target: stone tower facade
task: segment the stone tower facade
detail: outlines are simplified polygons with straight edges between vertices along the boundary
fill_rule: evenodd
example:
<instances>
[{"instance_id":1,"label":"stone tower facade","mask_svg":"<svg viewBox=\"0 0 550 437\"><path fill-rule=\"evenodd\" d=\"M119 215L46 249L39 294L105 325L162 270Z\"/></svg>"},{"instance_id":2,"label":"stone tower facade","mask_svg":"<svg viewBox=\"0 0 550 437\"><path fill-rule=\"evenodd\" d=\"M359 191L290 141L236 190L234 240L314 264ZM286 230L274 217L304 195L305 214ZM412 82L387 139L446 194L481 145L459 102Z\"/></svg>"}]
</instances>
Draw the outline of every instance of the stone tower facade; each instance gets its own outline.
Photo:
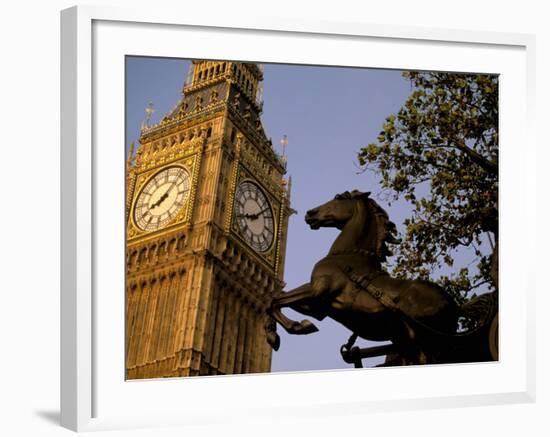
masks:
<instances>
[{"instance_id":1,"label":"stone tower facade","mask_svg":"<svg viewBox=\"0 0 550 437\"><path fill-rule=\"evenodd\" d=\"M265 313L273 294L282 288L285 246L290 205L290 188L284 178L286 163L275 152L264 131L260 117L262 111L261 90L263 72L258 64L220 61L193 61L183 91L183 96L175 108L156 125L144 124L136 153L129 153L127 166L126 211L127 222L126 365L128 379L263 372L270 372L271 354L264 327L267 320Z\"/></svg>"}]
</instances>

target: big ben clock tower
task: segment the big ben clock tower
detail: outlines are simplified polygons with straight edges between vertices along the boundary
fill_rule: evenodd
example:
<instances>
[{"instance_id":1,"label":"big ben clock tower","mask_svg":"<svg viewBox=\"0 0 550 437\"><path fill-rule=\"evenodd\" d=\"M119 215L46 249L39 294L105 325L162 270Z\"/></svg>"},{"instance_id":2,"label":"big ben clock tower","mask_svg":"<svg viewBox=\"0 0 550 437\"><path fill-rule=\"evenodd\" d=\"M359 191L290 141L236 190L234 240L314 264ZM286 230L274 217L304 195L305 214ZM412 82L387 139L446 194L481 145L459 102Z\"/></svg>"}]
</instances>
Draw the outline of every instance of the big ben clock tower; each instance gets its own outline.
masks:
<instances>
[{"instance_id":1,"label":"big ben clock tower","mask_svg":"<svg viewBox=\"0 0 550 437\"><path fill-rule=\"evenodd\" d=\"M193 61L179 104L157 124L143 126L138 149L128 157L126 214L127 218L126 364L127 379L262 372L270 371L271 349L266 340L266 312L273 294L281 289L288 218L290 211L289 189L284 178L286 164L274 151L260 121L262 69L256 64L218 61Z\"/></svg>"}]
</instances>

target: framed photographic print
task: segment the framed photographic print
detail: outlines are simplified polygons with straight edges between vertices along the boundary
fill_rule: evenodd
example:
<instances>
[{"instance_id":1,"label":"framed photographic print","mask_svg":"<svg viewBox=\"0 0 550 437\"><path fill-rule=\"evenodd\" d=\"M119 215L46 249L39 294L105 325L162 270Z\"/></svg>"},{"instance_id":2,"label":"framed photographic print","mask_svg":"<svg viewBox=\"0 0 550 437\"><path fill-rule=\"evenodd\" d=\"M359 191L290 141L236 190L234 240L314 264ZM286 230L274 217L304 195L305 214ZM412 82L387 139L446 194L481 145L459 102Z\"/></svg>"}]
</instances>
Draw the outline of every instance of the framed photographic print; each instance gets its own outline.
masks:
<instances>
[{"instance_id":1,"label":"framed photographic print","mask_svg":"<svg viewBox=\"0 0 550 437\"><path fill-rule=\"evenodd\" d=\"M533 399L533 315L528 263L519 255L529 250L533 217L523 205L535 194L527 166L533 153L530 123L533 89L531 36L319 23L288 24L267 19L253 23L210 22L169 14L78 7L62 11L62 425L77 430L236 421L253 411L259 420L273 415L322 414L529 401Z\"/></svg>"}]
</instances>

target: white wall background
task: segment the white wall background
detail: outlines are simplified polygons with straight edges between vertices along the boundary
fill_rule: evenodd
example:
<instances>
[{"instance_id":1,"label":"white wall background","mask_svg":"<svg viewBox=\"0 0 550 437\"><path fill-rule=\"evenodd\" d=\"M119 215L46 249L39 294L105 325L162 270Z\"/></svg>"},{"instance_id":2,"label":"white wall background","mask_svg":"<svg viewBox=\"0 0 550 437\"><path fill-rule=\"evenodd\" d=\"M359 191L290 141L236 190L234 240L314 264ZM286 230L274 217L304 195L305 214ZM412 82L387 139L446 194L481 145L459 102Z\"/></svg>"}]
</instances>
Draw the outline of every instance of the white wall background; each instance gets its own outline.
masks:
<instances>
[{"instance_id":1,"label":"white wall background","mask_svg":"<svg viewBox=\"0 0 550 437\"><path fill-rule=\"evenodd\" d=\"M8 436L67 436L70 432L59 427L59 162L59 10L74 5L71 1L57 0L47 1L28 0L3 4L0 20L0 90L0 116L3 132L0 142L0 377L0 434ZM227 17L239 14L337 20L511 32L537 33L537 126L539 134L538 175L539 254L527 254L537 265L542 278L546 270L547 252L539 248L550 246L545 217L548 209L542 200L548 197L548 172L545 167L549 154L543 129L549 118L550 29L543 1L518 1L463 0L457 2L393 0L389 2L319 1L309 3L286 0L267 2L236 0L230 2L213 0ZM462 409L446 409L416 412L385 413L357 416L296 419L271 423L257 430L257 425L224 426L216 428L116 431L119 436L196 435L252 436L299 435L388 435L436 436L523 435L536 436L549 435L548 413L550 409L549 322L550 300L544 283L539 279L537 304L538 394L536 404ZM197 12L201 10L201 2L137 1L113 1L95 1L100 4L141 6L147 8L175 5ZM204 6L205 15L212 10L212 5Z\"/></svg>"}]
</instances>

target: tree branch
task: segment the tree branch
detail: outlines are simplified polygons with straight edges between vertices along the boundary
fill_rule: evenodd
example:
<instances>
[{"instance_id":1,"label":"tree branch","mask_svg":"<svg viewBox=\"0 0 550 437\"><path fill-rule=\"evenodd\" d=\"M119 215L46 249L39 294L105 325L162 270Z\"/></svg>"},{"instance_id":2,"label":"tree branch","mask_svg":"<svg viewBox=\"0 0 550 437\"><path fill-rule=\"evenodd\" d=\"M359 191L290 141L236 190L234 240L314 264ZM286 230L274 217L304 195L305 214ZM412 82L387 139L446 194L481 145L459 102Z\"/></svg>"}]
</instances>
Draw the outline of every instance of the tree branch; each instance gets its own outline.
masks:
<instances>
[{"instance_id":1,"label":"tree branch","mask_svg":"<svg viewBox=\"0 0 550 437\"><path fill-rule=\"evenodd\" d=\"M462 142L455 142L455 147L467 155L476 163L486 171L491 174L498 175L498 165L488 160L474 150L470 148Z\"/></svg>"}]
</instances>

